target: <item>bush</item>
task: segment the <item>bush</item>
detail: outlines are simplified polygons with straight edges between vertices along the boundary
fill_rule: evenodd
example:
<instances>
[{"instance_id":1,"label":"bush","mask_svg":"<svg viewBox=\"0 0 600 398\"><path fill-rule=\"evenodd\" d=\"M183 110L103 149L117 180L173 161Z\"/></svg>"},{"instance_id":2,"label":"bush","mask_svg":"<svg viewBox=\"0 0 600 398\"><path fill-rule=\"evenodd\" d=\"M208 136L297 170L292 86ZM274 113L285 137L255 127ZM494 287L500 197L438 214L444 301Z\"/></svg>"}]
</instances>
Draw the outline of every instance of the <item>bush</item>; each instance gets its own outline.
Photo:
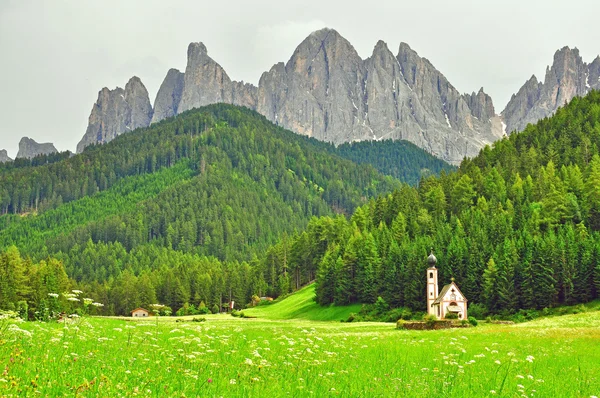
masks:
<instances>
[{"instance_id":1,"label":"bush","mask_svg":"<svg viewBox=\"0 0 600 398\"><path fill-rule=\"evenodd\" d=\"M212 312L213 314L217 314L220 313L220 309L218 304L214 304L212 308Z\"/></svg>"},{"instance_id":2,"label":"bush","mask_svg":"<svg viewBox=\"0 0 600 398\"><path fill-rule=\"evenodd\" d=\"M375 309L378 314L382 314L389 310L389 306L387 302L381 297L379 296L377 299L376 303L374 305Z\"/></svg>"},{"instance_id":3,"label":"bush","mask_svg":"<svg viewBox=\"0 0 600 398\"><path fill-rule=\"evenodd\" d=\"M192 320L192 322L205 322L206 320L206 318L202 317L194 317Z\"/></svg>"},{"instance_id":4,"label":"bush","mask_svg":"<svg viewBox=\"0 0 600 398\"><path fill-rule=\"evenodd\" d=\"M399 319L396 323L396 329L404 329L404 325L406 322L405 320L401 319Z\"/></svg>"},{"instance_id":5,"label":"bush","mask_svg":"<svg viewBox=\"0 0 600 398\"><path fill-rule=\"evenodd\" d=\"M391 310L386 313L384 317L384 321L389 322L395 322L400 319L403 319L403 315L404 309L400 308L396 308Z\"/></svg>"},{"instance_id":6,"label":"bush","mask_svg":"<svg viewBox=\"0 0 600 398\"><path fill-rule=\"evenodd\" d=\"M453 313L451 312L445 315L445 319L450 319L455 320L453 319L458 319L458 315L457 313Z\"/></svg>"},{"instance_id":7,"label":"bush","mask_svg":"<svg viewBox=\"0 0 600 398\"><path fill-rule=\"evenodd\" d=\"M473 327L474 325L474 327L478 325L478 323L477 319L471 316L468 317L468 321Z\"/></svg>"},{"instance_id":8,"label":"bush","mask_svg":"<svg viewBox=\"0 0 600 398\"><path fill-rule=\"evenodd\" d=\"M469 305L468 309L468 313L473 317L477 319L485 319L488 313L488 312L487 308L482 304L477 303Z\"/></svg>"},{"instance_id":9,"label":"bush","mask_svg":"<svg viewBox=\"0 0 600 398\"><path fill-rule=\"evenodd\" d=\"M17 306L17 312L20 318L24 320L28 320L28 305L27 301L18 301Z\"/></svg>"},{"instance_id":10,"label":"bush","mask_svg":"<svg viewBox=\"0 0 600 398\"><path fill-rule=\"evenodd\" d=\"M427 314L423 316L423 322L424 320L428 328L433 328L437 320L436 316L434 315L429 315Z\"/></svg>"},{"instance_id":11,"label":"bush","mask_svg":"<svg viewBox=\"0 0 600 398\"><path fill-rule=\"evenodd\" d=\"M407 308L401 308L400 311L400 318L404 320L410 320L413 316L413 314L411 310Z\"/></svg>"}]
</instances>

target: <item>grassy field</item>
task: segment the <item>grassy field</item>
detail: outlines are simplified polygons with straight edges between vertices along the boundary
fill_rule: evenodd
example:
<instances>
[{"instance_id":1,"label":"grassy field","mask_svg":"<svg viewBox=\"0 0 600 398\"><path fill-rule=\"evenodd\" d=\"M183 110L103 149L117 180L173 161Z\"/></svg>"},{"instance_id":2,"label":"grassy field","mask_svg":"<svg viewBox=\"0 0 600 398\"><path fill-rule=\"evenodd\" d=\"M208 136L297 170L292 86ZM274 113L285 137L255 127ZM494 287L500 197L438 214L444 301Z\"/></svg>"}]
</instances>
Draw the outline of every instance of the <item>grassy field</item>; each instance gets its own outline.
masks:
<instances>
[{"instance_id":1,"label":"grassy field","mask_svg":"<svg viewBox=\"0 0 600 398\"><path fill-rule=\"evenodd\" d=\"M349 317L350 313L356 313L362 308L360 304L345 306L338 306L322 307L314 301L315 294L314 289L314 283L303 288L281 301L278 301L271 304L243 310L244 315L265 319L299 319L319 321L336 321L345 320Z\"/></svg>"},{"instance_id":2,"label":"grassy field","mask_svg":"<svg viewBox=\"0 0 600 398\"><path fill-rule=\"evenodd\" d=\"M392 324L376 323L351 324L302 320L239 319L226 315L208 316L206 322L177 322L172 318L152 318L140 321L100 318L84 318L68 324L0 321L0 396L57 396L110 397L127 396L278 397L282 396L403 397L479 397L490 396L587 397L600 395L600 311L541 320L518 325L481 325L477 328L434 331L398 331Z\"/></svg>"}]
</instances>

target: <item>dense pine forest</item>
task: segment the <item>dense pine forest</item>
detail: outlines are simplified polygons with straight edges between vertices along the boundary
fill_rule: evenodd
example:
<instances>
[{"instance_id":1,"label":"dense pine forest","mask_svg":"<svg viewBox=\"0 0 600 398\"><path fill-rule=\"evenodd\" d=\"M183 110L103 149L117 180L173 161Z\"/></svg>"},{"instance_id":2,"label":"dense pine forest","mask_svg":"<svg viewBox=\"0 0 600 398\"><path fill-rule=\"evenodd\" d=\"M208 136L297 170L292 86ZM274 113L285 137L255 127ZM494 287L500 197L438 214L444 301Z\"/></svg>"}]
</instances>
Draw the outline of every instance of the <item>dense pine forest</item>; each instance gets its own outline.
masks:
<instances>
[{"instance_id":1,"label":"dense pine forest","mask_svg":"<svg viewBox=\"0 0 600 398\"><path fill-rule=\"evenodd\" d=\"M282 245L296 248L300 256L288 255L286 267L291 269L318 266L316 278L317 301L322 304L374 303L379 296L393 307L407 307L413 310L425 310L425 259L430 247L435 248L441 283L448 283L453 276L471 304L472 313L513 313L520 309L542 309L556 305L586 302L600 296L600 157L597 149L600 138L600 92L593 92L584 98L576 98L554 115L526 128L524 132L512 135L483 150L475 159L463 161L458 171L423 179L417 189L405 186L391 194L382 196L361 207L348 219L326 217L311 221L306 231Z\"/></svg>"},{"instance_id":2,"label":"dense pine forest","mask_svg":"<svg viewBox=\"0 0 600 398\"><path fill-rule=\"evenodd\" d=\"M416 188L333 154L331 146L282 130L251 111L222 104L192 111L144 130L123 135L107 145L92 147L81 155L34 166L14 166L2 168L0 234L0 303L7 308L28 305L30 317L48 307L49 294L81 289L94 300L105 304L102 314L125 314L132 308L158 302L178 311L205 306L215 311L231 299L242 309L254 295L278 297L316 279L317 301L322 304L374 303L380 297L391 306L424 311L426 257L433 246L442 285L454 277L476 312L509 314L521 309L542 309L556 305L587 302L600 296L600 93L594 91L584 98L576 98L554 115L481 151L479 157L464 160L459 169L423 177ZM419 166L419 170L440 170L431 164ZM378 168L394 166L386 160Z\"/></svg>"},{"instance_id":3,"label":"dense pine forest","mask_svg":"<svg viewBox=\"0 0 600 398\"><path fill-rule=\"evenodd\" d=\"M0 219L0 247L7 250L14 245L17 249L4 259L0 276L17 274L19 282L0 286L0 302L3 307L14 307L18 301L28 300L31 314L40 306L40 288L20 290L20 286L40 286L34 282L42 263L60 263L55 270L66 285L48 287L46 293L61 293L71 287L81 288L106 304L105 313L127 313L129 307L160 302L177 309L187 302L217 306L234 298L243 306L252 294L276 296L288 290L290 284L272 269L259 273L256 263L266 261L264 254L278 239L304 229L311 218L337 214L349 215L368 199L401 187L396 179L384 176L369 165L359 165L337 156L335 147L279 128L255 112L231 106L215 105L195 110L144 129L123 135L108 144L88 148L83 154L71 157L66 153L5 164L0 169L0 192L2 215ZM61 278L64 271L70 279Z\"/></svg>"},{"instance_id":4,"label":"dense pine forest","mask_svg":"<svg viewBox=\"0 0 600 398\"><path fill-rule=\"evenodd\" d=\"M425 152L420 148L410 142L402 140L383 140L381 141L364 141L344 144L331 148L336 154L360 164L365 163L371 165L384 174L395 177L401 181L414 186L418 185L421 178L440 174L442 170L447 172L457 169L444 161Z\"/></svg>"}]
</instances>

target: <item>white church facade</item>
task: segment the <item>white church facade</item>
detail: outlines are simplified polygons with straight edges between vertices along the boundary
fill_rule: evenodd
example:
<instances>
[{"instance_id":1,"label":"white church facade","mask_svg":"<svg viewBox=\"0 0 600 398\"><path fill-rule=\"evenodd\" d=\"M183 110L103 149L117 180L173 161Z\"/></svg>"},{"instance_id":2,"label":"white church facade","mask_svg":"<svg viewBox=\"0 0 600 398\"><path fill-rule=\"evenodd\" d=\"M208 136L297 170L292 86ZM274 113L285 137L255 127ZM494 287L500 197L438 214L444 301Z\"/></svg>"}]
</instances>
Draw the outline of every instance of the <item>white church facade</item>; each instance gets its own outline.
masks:
<instances>
[{"instance_id":1,"label":"white church facade","mask_svg":"<svg viewBox=\"0 0 600 398\"><path fill-rule=\"evenodd\" d=\"M448 313L453 313L457 314L458 319L467 319L467 300L458 287L452 277L451 283L444 286L440 292L438 289L438 271L436 267L437 260L432 251L427 260L429 266L427 270L427 311L429 315L433 315L438 319L445 319Z\"/></svg>"}]
</instances>

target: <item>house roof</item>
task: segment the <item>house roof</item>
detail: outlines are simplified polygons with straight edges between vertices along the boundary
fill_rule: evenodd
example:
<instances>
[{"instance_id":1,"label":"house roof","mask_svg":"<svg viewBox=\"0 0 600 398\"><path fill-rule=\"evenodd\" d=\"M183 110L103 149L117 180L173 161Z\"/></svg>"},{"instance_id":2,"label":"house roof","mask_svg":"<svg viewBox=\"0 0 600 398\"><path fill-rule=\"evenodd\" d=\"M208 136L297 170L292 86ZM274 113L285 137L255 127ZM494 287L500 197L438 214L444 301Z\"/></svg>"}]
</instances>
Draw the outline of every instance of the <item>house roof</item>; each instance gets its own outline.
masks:
<instances>
[{"instance_id":1,"label":"house roof","mask_svg":"<svg viewBox=\"0 0 600 398\"><path fill-rule=\"evenodd\" d=\"M139 307L133 310L129 312L132 313L139 310L145 311L149 313L150 311L147 310L143 308Z\"/></svg>"},{"instance_id":2,"label":"house roof","mask_svg":"<svg viewBox=\"0 0 600 398\"><path fill-rule=\"evenodd\" d=\"M460 290L454 281L449 284L444 286L438 296L431 305L439 305L446 294L450 288L454 287L458 293L460 293L463 298L463 301L468 301L464 295Z\"/></svg>"}]
</instances>

